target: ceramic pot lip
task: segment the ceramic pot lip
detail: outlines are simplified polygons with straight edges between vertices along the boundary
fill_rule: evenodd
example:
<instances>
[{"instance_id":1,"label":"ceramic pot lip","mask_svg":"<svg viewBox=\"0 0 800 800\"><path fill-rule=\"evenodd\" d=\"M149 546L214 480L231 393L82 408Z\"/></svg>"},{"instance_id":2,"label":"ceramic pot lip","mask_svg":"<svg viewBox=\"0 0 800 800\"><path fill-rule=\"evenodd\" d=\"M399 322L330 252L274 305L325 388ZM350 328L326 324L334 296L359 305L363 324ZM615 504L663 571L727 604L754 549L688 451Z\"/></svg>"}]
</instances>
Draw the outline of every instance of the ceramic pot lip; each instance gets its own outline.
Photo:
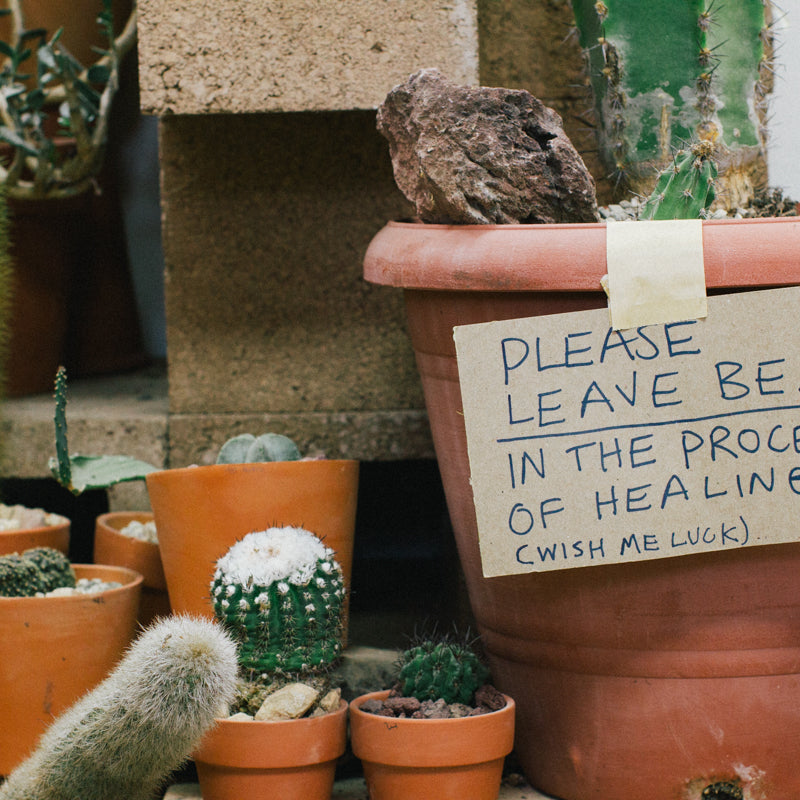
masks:
<instances>
[{"instance_id":1,"label":"ceramic pot lip","mask_svg":"<svg viewBox=\"0 0 800 800\"><path fill-rule=\"evenodd\" d=\"M98 516L95 523L96 527L95 536L102 531L101 535L109 536L116 540L127 543L133 549L140 549L146 552L158 550L158 544L133 537L126 536L121 533L121 529L131 522L136 521L144 523L154 521L154 512L129 512L119 511L117 512L108 512ZM112 524L116 521L121 521L120 525Z\"/></svg>"},{"instance_id":2,"label":"ceramic pot lip","mask_svg":"<svg viewBox=\"0 0 800 800\"><path fill-rule=\"evenodd\" d=\"M275 721L217 719L215 724L205 735L191 757L198 763L223 765L245 768L292 768L333 761L345 752L347 741L347 722L348 702L342 699L337 710L321 716ZM269 746L270 741L274 743L274 747Z\"/></svg>"},{"instance_id":3,"label":"ceramic pot lip","mask_svg":"<svg viewBox=\"0 0 800 800\"><path fill-rule=\"evenodd\" d=\"M415 290L494 292L590 292L603 295L600 280L607 273L606 252L606 222L538 225L443 225L418 222L388 222L372 239L364 257L363 276L367 282ZM706 283L709 288L770 287L800 284L800 266L795 255L800 248L800 217L774 217L770 218L728 219L702 221Z\"/></svg>"},{"instance_id":4,"label":"ceramic pot lip","mask_svg":"<svg viewBox=\"0 0 800 800\"><path fill-rule=\"evenodd\" d=\"M59 603L85 603L87 598L92 601L102 603L104 598L115 596L141 586L144 577L139 573L126 567L108 565L86 564L72 564L77 579L86 578L98 578L104 581L119 581L122 585L118 587L106 589L100 592L89 594L83 593L51 597L0 597L0 606L11 601L28 605Z\"/></svg>"},{"instance_id":5,"label":"ceramic pot lip","mask_svg":"<svg viewBox=\"0 0 800 800\"><path fill-rule=\"evenodd\" d=\"M388 720L393 723L416 726L421 725L431 726L435 725L440 728L454 727L459 724L468 723L477 727L480 721L484 721L488 718L500 714L514 714L516 708L514 700L509 695L503 694L507 705L496 711L468 717L462 717L438 719L388 718L366 712L361 709L361 705L369 699L385 700L389 695L391 690L381 690L361 695L350 701L349 706L351 715L358 715L361 719L368 718L383 722ZM447 735L444 730L441 735Z\"/></svg>"},{"instance_id":6,"label":"ceramic pot lip","mask_svg":"<svg viewBox=\"0 0 800 800\"><path fill-rule=\"evenodd\" d=\"M246 463L195 465L158 470L147 474L144 478L148 484L152 482L166 482L201 472L206 475L212 475L217 472L222 475L229 472L250 472L293 471L300 469L351 469L358 466L360 462L355 459L333 459L322 458L318 459L303 459L292 461L254 462Z\"/></svg>"}]
</instances>

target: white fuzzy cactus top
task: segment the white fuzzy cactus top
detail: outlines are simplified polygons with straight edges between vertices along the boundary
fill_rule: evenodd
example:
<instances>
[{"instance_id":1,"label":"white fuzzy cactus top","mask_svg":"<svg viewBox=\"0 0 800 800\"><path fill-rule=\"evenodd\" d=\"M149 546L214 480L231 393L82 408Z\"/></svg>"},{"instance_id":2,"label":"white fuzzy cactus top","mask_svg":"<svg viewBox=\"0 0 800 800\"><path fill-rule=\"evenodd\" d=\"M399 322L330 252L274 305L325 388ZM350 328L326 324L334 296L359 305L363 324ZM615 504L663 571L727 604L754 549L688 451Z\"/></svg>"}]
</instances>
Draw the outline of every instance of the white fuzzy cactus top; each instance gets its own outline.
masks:
<instances>
[{"instance_id":1,"label":"white fuzzy cactus top","mask_svg":"<svg viewBox=\"0 0 800 800\"><path fill-rule=\"evenodd\" d=\"M284 582L300 586L307 585L318 568L334 570L333 552L314 533L298 527L274 527L266 530L250 533L230 548L226 554L217 561L215 578L226 584L237 584L241 586L268 586L276 582Z\"/></svg>"}]
</instances>

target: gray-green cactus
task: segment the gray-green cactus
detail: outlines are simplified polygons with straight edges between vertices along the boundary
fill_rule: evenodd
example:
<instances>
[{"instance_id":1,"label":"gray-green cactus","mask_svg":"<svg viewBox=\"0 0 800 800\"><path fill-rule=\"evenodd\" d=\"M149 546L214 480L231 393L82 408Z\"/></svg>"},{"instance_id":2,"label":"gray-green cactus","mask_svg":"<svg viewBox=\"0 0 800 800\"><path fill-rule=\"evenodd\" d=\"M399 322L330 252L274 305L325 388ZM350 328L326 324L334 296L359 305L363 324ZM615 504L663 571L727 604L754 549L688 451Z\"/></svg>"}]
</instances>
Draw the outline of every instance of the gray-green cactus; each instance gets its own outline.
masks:
<instances>
[{"instance_id":1,"label":"gray-green cactus","mask_svg":"<svg viewBox=\"0 0 800 800\"><path fill-rule=\"evenodd\" d=\"M228 440L221 448L217 458L217 464L287 461L299 460L301 456L296 444L286 436L273 433L267 433L258 437L248 434L242 434Z\"/></svg>"},{"instance_id":2,"label":"gray-green cactus","mask_svg":"<svg viewBox=\"0 0 800 800\"><path fill-rule=\"evenodd\" d=\"M20 554L9 554L0 556L0 597L18 597L33 596L39 593L46 593L60 587L74 587L76 583L74 573L67 557L59 551L51 548L41 547L27 550Z\"/></svg>"},{"instance_id":3,"label":"gray-green cactus","mask_svg":"<svg viewBox=\"0 0 800 800\"><path fill-rule=\"evenodd\" d=\"M0 789L0 800L151 800L170 773L186 761L217 717L226 715L234 694L237 668L235 645L216 622L173 615L144 631L109 677L52 723L32 755L14 770Z\"/></svg>"},{"instance_id":4,"label":"gray-green cactus","mask_svg":"<svg viewBox=\"0 0 800 800\"><path fill-rule=\"evenodd\" d=\"M771 17L770 0L738 0L729 3L716 0L572 0L575 17L587 61L594 100L601 159L622 186L646 196L651 192L656 173L670 161L674 152L699 139L714 141L729 205L741 204L752 196L755 166L762 162L765 137L766 100L773 83Z\"/></svg>"},{"instance_id":5,"label":"gray-green cactus","mask_svg":"<svg viewBox=\"0 0 800 800\"><path fill-rule=\"evenodd\" d=\"M67 375L64 367L59 367L55 381L55 435L56 457L49 460L49 471L59 483L73 493L78 494L91 489L104 489L119 483L144 479L149 473L159 470L155 466L131 457L119 455L88 456L69 453L67 433L66 405L67 401ZM217 463L242 463L297 460L301 456L293 440L281 435L268 433L257 438L249 434L239 435L227 441L221 448Z\"/></svg>"},{"instance_id":6,"label":"gray-green cactus","mask_svg":"<svg viewBox=\"0 0 800 800\"><path fill-rule=\"evenodd\" d=\"M234 545L218 560L211 587L211 596L216 616L233 635L239 646L239 660L242 667L256 675L274 673L310 673L327 670L340 656L346 594L342 570L331 551L312 533L301 528L283 527L250 533Z\"/></svg>"},{"instance_id":7,"label":"gray-green cactus","mask_svg":"<svg viewBox=\"0 0 800 800\"><path fill-rule=\"evenodd\" d=\"M422 701L443 699L447 703L472 703L475 691L489 681L489 670L470 645L446 638L438 640L424 640L404 651L400 659L398 684L400 692L405 696L412 696Z\"/></svg>"},{"instance_id":8,"label":"gray-green cactus","mask_svg":"<svg viewBox=\"0 0 800 800\"><path fill-rule=\"evenodd\" d=\"M707 141L701 141L686 150L681 150L676 156L673 163L660 173L652 194L646 199L638 219L647 220L699 219L709 209L715 198L715 181L717 174L717 167L713 160L713 145Z\"/></svg>"}]
</instances>

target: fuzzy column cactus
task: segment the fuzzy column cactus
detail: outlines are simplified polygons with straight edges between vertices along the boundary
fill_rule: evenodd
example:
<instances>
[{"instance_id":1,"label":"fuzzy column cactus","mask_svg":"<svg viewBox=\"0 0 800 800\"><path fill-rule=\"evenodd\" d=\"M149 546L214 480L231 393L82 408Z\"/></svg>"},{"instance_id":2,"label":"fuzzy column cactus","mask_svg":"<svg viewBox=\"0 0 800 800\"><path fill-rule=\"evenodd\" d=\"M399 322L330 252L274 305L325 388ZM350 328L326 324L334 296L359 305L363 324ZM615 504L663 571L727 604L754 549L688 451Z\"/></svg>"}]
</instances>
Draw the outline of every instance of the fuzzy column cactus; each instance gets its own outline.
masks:
<instances>
[{"instance_id":1,"label":"fuzzy column cactus","mask_svg":"<svg viewBox=\"0 0 800 800\"><path fill-rule=\"evenodd\" d=\"M677 150L701 138L715 142L721 177L720 195L729 208L745 204L752 196L755 186L766 179L764 159L766 100L773 83L771 18L769 0L679 0L573 0L574 15L589 68L601 157L621 188L649 196L659 170L664 168Z\"/></svg>"},{"instance_id":2,"label":"fuzzy column cactus","mask_svg":"<svg viewBox=\"0 0 800 800\"><path fill-rule=\"evenodd\" d=\"M274 673L310 673L327 670L340 655L346 594L342 570L331 549L325 546L317 536L303 528L283 527L250 533L231 547L217 563L211 589L215 614L239 643L239 660L242 667L256 675Z\"/></svg>"},{"instance_id":3,"label":"fuzzy column cactus","mask_svg":"<svg viewBox=\"0 0 800 800\"><path fill-rule=\"evenodd\" d=\"M140 636L111 675L50 725L33 754L12 772L0 789L0 800L152 800L166 777L186 760L219 714L223 715L234 694L237 666L235 645L219 626L211 621L175 616L154 625Z\"/></svg>"}]
</instances>

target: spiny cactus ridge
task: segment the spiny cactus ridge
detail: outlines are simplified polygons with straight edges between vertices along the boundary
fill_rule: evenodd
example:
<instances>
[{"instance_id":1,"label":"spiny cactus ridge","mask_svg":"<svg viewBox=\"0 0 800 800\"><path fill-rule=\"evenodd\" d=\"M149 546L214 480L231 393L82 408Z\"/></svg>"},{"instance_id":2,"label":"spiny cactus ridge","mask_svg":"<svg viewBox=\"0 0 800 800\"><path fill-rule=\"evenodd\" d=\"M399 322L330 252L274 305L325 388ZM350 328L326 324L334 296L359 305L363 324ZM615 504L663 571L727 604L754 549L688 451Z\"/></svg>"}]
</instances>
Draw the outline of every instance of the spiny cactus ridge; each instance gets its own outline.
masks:
<instances>
[{"instance_id":1,"label":"spiny cactus ridge","mask_svg":"<svg viewBox=\"0 0 800 800\"><path fill-rule=\"evenodd\" d=\"M0 597L25 597L48 592L61 587L74 587L76 583L74 573L67 557L59 551L51 548L40 547L27 550L20 554L9 554L0 556Z\"/></svg>"},{"instance_id":2,"label":"spiny cactus ridge","mask_svg":"<svg viewBox=\"0 0 800 800\"><path fill-rule=\"evenodd\" d=\"M726 175L731 171L732 192L753 193L749 169L762 156L766 135L767 99L774 83L772 56L774 51L770 0L738 0L729 3L716 0L649 0L572 0L575 19L589 72L601 159L623 189L649 194L655 174L684 143L704 139L716 142ZM749 198L730 197L729 205Z\"/></svg>"},{"instance_id":3,"label":"spiny cactus ridge","mask_svg":"<svg viewBox=\"0 0 800 800\"><path fill-rule=\"evenodd\" d=\"M424 640L404 651L401 657L398 682L401 693L405 696L413 696L422 701L442 699L447 703L472 703L475 691L489 681L489 670L468 644L445 638L439 641Z\"/></svg>"},{"instance_id":4,"label":"spiny cactus ridge","mask_svg":"<svg viewBox=\"0 0 800 800\"><path fill-rule=\"evenodd\" d=\"M639 219L646 220L699 219L709 209L716 196L715 185L717 174L717 167L713 159L713 143L706 141L700 141L688 149L679 151L676 155L673 164L664 169L659 175L653 192L644 203Z\"/></svg>"},{"instance_id":5,"label":"spiny cactus ridge","mask_svg":"<svg viewBox=\"0 0 800 800\"><path fill-rule=\"evenodd\" d=\"M308 673L327 670L340 656L346 594L342 570L331 551L312 533L301 528L283 527L250 533L234 545L217 563L211 587L211 594L215 613L239 644L239 661L242 667L256 674L273 673Z\"/></svg>"},{"instance_id":6,"label":"spiny cactus ridge","mask_svg":"<svg viewBox=\"0 0 800 800\"><path fill-rule=\"evenodd\" d=\"M109 677L52 723L32 755L14 770L0 789L0 800L110 800L116 798L131 800L151 800L172 771L183 765L217 717L225 715L234 694L237 668L235 645L219 625L209 620L176 615L154 624L141 634Z\"/></svg>"}]
</instances>

